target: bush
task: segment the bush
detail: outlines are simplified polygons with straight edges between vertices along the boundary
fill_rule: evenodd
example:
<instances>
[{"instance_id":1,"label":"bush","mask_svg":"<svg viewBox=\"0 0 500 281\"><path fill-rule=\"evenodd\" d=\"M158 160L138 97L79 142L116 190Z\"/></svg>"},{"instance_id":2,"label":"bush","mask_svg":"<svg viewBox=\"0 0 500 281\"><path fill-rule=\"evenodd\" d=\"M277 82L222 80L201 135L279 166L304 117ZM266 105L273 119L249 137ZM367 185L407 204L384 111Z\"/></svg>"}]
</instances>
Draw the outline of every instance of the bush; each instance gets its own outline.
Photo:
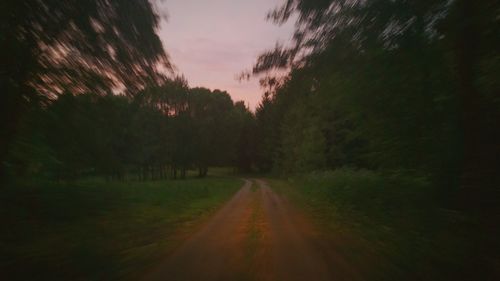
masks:
<instances>
[{"instance_id":1,"label":"bush","mask_svg":"<svg viewBox=\"0 0 500 281\"><path fill-rule=\"evenodd\" d=\"M356 170L345 168L332 171L317 172L302 176L298 179L299 185L303 192L308 193L312 196L334 204L339 208L351 210L375 217L387 216L388 215L400 216L404 214L413 213L422 209L418 206L436 206L435 196L429 182L425 177L416 175L410 172L404 171L378 172L366 170Z\"/></svg>"}]
</instances>

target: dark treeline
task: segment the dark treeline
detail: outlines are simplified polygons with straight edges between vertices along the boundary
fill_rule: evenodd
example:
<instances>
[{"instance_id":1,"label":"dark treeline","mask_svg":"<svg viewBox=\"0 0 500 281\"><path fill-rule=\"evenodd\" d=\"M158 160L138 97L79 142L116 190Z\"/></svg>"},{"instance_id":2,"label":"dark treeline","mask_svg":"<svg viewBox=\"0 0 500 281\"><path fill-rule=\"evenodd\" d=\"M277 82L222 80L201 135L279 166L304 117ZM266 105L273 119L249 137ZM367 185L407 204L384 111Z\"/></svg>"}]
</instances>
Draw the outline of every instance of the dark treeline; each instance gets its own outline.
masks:
<instances>
[{"instance_id":1,"label":"dark treeline","mask_svg":"<svg viewBox=\"0 0 500 281\"><path fill-rule=\"evenodd\" d=\"M278 45L258 58L252 74L268 73L261 83L267 91L253 116L242 103L233 103L227 93L199 88L189 89L185 80L166 78L172 67L156 33L159 17L149 1L108 2L95 0L84 3L72 1L62 4L51 1L6 1L2 7L2 86L0 156L2 174L19 175L39 173L57 177L70 177L93 172L120 178L132 171L144 178L163 177L169 171L182 177L188 168L197 168L202 176L210 165L234 165L244 170L279 171L285 173L299 173L347 166L356 168L404 170L427 176L445 195L461 186L466 201L474 197L476 206L483 200L495 198L500 144L498 128L500 101L498 93L498 1L486 0L473 4L466 0L446 1L440 0L418 1L313 1L287 0L283 6L271 12L268 17L278 24L296 18L296 28L292 44L286 47ZM272 77L274 69L291 70L285 77ZM108 94L119 88L125 89L123 95Z\"/></svg>"},{"instance_id":2,"label":"dark treeline","mask_svg":"<svg viewBox=\"0 0 500 281\"><path fill-rule=\"evenodd\" d=\"M269 18L279 24L296 17L296 28L293 43L286 47L280 46L260 56L251 74L271 72L261 81L268 90L256 111L258 144L257 165L262 170L274 169L287 173L305 172L343 167L388 170L403 170L428 177L445 198L462 197L464 206L485 207L498 198L498 173L500 154L500 136L497 123L500 118L500 102L498 88L498 52L499 48L498 1L374 1L313 1L287 0L284 5L269 14ZM282 68L292 69L286 77L274 77L271 71Z\"/></svg>"},{"instance_id":3,"label":"dark treeline","mask_svg":"<svg viewBox=\"0 0 500 281\"><path fill-rule=\"evenodd\" d=\"M173 68L157 34L159 15L153 3L147 0L123 1L94 1L2 1L0 8L0 53L2 66L0 79L0 178L12 180L33 177L43 177L51 179L70 179L90 175L103 175L114 180L132 176L141 179L157 179L169 176L185 178L187 169L197 169L200 176L205 176L209 165L233 165L243 170L251 168L248 136L252 136L253 122L252 115L242 102L233 102L227 92L202 88L189 88L183 78L168 78L175 76ZM120 95L112 94L119 89L123 90Z\"/></svg>"},{"instance_id":4,"label":"dark treeline","mask_svg":"<svg viewBox=\"0 0 500 281\"><path fill-rule=\"evenodd\" d=\"M65 93L46 106L33 111L26 119L26 126L18 135L19 139L9 151L6 163L11 176L23 177L36 176L59 179L70 179L91 175L103 175L111 179L141 179L186 178L186 170L196 168L200 177L206 176L209 166L236 166L242 169L247 169L250 165L238 156L245 144L240 142L251 128L252 115L242 101L234 103L228 93L217 90L211 91L205 88L189 88L183 77L172 80L166 80L162 86L149 87L130 97L122 95L73 94Z\"/></svg>"}]
</instances>

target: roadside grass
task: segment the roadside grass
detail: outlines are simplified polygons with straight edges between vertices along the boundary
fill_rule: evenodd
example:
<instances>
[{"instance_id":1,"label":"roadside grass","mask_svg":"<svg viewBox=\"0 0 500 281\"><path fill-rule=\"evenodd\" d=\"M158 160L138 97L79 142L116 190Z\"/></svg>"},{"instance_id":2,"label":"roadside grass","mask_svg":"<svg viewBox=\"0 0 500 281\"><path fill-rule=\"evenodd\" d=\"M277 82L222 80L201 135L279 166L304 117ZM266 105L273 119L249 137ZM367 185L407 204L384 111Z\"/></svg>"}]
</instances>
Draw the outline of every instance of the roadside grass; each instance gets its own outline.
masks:
<instances>
[{"instance_id":1,"label":"roadside grass","mask_svg":"<svg viewBox=\"0 0 500 281\"><path fill-rule=\"evenodd\" d=\"M290 178L286 180L270 179L271 187L288 197L299 206L306 209L315 222L340 255L367 280L467 280L474 270L470 255L474 250L473 240L478 238L470 218L460 213L441 207L437 200L432 187L425 178L400 172L384 173L362 170L339 169L335 171L314 173Z\"/></svg>"},{"instance_id":2,"label":"roadside grass","mask_svg":"<svg viewBox=\"0 0 500 281\"><path fill-rule=\"evenodd\" d=\"M90 179L67 183L43 182L26 182L4 187L0 195L0 218L3 226L0 235L0 280L136 280L144 270L169 251L182 239L181 231L187 232L205 217L216 209L240 188L242 183L240 179L223 177L209 177L204 179L195 179L142 182L107 182L101 179Z\"/></svg>"}]
</instances>

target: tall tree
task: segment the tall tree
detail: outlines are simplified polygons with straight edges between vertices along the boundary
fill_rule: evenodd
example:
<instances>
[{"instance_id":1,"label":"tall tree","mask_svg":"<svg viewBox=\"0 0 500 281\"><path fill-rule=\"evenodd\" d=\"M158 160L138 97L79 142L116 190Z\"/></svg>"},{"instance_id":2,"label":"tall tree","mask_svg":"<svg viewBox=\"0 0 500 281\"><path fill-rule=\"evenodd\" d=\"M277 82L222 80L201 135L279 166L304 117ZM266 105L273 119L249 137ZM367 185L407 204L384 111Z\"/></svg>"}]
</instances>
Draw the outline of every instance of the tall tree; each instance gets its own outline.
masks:
<instances>
[{"instance_id":1,"label":"tall tree","mask_svg":"<svg viewBox=\"0 0 500 281\"><path fill-rule=\"evenodd\" d=\"M494 198L478 190L492 190L499 180L494 171L499 165L499 130L492 124L499 118L498 87L494 73L498 73L499 64L495 54L498 47L498 21L495 15L499 5L499 1L446 1L442 0L408 1L370 0L366 1L332 0L319 1L287 0L284 4L270 13L269 18L279 24L293 18L297 19L293 43L287 47L279 46L260 55L252 73L257 74L279 68L292 69L289 81L294 81L293 76L300 68L312 73L312 82L304 85L310 89L296 90L281 86L276 93L287 92L288 97L294 92L305 99L317 101L303 104L316 112L318 104L329 105L329 110L324 110L322 120L332 119L334 124L349 124L352 132L366 140L366 150L362 158L373 167L384 166L415 168L437 175L456 173L455 163L459 162L462 167L462 185L476 198ZM325 127L325 139L338 134ZM277 96L273 103L280 103Z\"/></svg>"},{"instance_id":2,"label":"tall tree","mask_svg":"<svg viewBox=\"0 0 500 281\"><path fill-rule=\"evenodd\" d=\"M4 159L17 129L21 127L19 123L28 110L66 90L73 93L94 92L103 93L122 88L131 94L148 82L158 83L164 80L164 70L172 69L169 60L156 33L159 21L158 16L148 0L118 1L95 0L91 1L55 1L51 0L31 1L20 1L6 0L0 4L0 59L2 66L0 78L1 103L0 130L0 160L3 168Z\"/></svg>"}]
</instances>

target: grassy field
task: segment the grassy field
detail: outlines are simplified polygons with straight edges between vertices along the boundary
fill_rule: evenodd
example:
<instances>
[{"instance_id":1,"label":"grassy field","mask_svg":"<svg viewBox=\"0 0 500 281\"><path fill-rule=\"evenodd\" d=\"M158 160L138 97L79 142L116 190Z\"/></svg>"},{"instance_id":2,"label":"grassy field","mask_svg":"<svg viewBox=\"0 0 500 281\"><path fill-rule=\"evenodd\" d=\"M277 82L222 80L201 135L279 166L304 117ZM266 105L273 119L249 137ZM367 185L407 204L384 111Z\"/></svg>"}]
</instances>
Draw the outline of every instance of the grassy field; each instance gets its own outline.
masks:
<instances>
[{"instance_id":1,"label":"grassy field","mask_svg":"<svg viewBox=\"0 0 500 281\"><path fill-rule=\"evenodd\" d=\"M377 173L369 171L356 171L343 169L331 172L325 172L290 178L286 180L279 179L269 180L272 187L306 210L316 223L326 239L330 240L339 254L368 280L470 280L478 270L475 255L479 254L474 249L474 241L479 239L473 220L463 214L441 207L430 185L425 179L401 173Z\"/></svg>"},{"instance_id":2,"label":"grassy field","mask_svg":"<svg viewBox=\"0 0 500 281\"><path fill-rule=\"evenodd\" d=\"M173 181L135 182L108 182L98 179L81 180L71 183L60 183L48 182L26 183L3 187L0 193L0 217L2 224L0 235L0 280L135 280L148 267L178 244L184 235L190 232L206 217L238 190L242 182L236 178L218 177L213 176L203 179L192 179Z\"/></svg>"}]
</instances>

